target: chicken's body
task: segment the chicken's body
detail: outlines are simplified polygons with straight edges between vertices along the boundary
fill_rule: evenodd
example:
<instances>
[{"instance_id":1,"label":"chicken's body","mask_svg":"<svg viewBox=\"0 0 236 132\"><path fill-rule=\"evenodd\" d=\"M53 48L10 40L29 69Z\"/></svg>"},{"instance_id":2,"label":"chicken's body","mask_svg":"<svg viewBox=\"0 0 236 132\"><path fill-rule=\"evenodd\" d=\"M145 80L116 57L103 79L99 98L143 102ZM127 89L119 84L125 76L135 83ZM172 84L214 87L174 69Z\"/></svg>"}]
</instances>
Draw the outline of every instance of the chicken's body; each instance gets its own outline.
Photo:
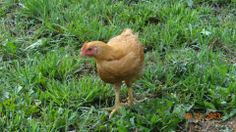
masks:
<instances>
[{"instance_id":1,"label":"chicken's body","mask_svg":"<svg viewBox=\"0 0 236 132\"><path fill-rule=\"evenodd\" d=\"M115 50L111 50L111 54L115 54L113 58L109 58L108 60L104 59L96 59L96 64L98 73L102 80L108 83L119 83L122 81L133 81L140 74L143 67L143 60L144 56L143 49L138 40L136 36L132 34L133 33L129 30L125 30L122 34L118 36L113 38L106 44ZM113 55L109 55L110 57Z\"/></svg>"},{"instance_id":2,"label":"chicken's body","mask_svg":"<svg viewBox=\"0 0 236 132\"><path fill-rule=\"evenodd\" d=\"M133 103L133 97L132 90L131 86L133 82L141 73L143 68L144 58L144 54L143 47L139 41L137 36L133 34L132 30L130 29L125 29L121 34L113 38L106 44L104 42L98 41L94 41L84 44L81 50L81 53L88 56L93 57L95 58L96 62L97 70L100 77L103 81L109 83L114 84L114 89L116 94L115 107L113 111L110 116L120 107L120 101L119 96L120 86L123 80L127 85L129 89L128 92L129 96L128 101L129 105Z\"/></svg>"}]
</instances>

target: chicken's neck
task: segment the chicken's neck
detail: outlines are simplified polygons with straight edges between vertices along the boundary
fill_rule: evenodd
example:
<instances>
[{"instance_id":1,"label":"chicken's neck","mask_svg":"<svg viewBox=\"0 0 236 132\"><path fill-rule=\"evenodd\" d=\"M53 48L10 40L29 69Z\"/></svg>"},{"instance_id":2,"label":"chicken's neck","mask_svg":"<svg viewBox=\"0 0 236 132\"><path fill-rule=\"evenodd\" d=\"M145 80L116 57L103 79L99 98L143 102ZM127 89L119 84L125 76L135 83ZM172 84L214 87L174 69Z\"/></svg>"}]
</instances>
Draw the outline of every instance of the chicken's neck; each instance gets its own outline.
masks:
<instances>
[{"instance_id":1,"label":"chicken's neck","mask_svg":"<svg viewBox=\"0 0 236 132\"><path fill-rule=\"evenodd\" d=\"M115 49L115 48L104 43L105 44L100 45L99 48L100 46L99 52L96 56L95 59L96 57L96 61L109 61L118 59L122 57L123 56L123 52L121 50L117 49Z\"/></svg>"}]
</instances>

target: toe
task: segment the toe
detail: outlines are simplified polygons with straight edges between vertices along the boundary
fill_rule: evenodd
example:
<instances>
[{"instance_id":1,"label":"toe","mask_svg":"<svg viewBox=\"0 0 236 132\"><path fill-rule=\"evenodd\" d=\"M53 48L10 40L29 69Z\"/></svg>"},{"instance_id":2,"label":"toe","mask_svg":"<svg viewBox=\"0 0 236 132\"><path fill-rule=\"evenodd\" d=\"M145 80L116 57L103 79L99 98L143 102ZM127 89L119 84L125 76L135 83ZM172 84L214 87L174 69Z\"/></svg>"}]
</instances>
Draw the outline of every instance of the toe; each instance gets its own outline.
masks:
<instances>
[{"instance_id":1,"label":"toe","mask_svg":"<svg viewBox=\"0 0 236 132\"><path fill-rule=\"evenodd\" d=\"M119 109L128 105L128 103L121 103L118 105L114 106L109 116L109 120L117 111L118 113Z\"/></svg>"},{"instance_id":2,"label":"toe","mask_svg":"<svg viewBox=\"0 0 236 132\"><path fill-rule=\"evenodd\" d=\"M113 115L118 111L119 107L117 107L113 109L109 115L109 119L112 118Z\"/></svg>"},{"instance_id":3,"label":"toe","mask_svg":"<svg viewBox=\"0 0 236 132\"><path fill-rule=\"evenodd\" d=\"M113 106L111 107L103 108L103 110L110 111L111 111L116 107Z\"/></svg>"},{"instance_id":4,"label":"toe","mask_svg":"<svg viewBox=\"0 0 236 132\"><path fill-rule=\"evenodd\" d=\"M137 100L135 98L134 103L141 103L148 99L149 98L143 98L145 99Z\"/></svg>"},{"instance_id":5,"label":"toe","mask_svg":"<svg viewBox=\"0 0 236 132\"><path fill-rule=\"evenodd\" d=\"M139 100L138 100L134 98L133 100L128 100L128 104L129 106L134 105L138 103L140 103L144 102L147 98L146 98Z\"/></svg>"}]
</instances>

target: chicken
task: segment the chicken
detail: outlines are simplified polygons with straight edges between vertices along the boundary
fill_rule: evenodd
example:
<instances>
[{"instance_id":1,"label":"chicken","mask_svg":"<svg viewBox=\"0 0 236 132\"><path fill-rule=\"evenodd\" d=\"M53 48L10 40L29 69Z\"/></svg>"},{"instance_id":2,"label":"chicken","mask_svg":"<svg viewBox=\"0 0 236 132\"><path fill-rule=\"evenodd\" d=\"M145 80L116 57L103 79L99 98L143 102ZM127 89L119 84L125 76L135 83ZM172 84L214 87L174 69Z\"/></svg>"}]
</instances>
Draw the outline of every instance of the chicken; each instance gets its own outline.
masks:
<instances>
[{"instance_id":1,"label":"chicken","mask_svg":"<svg viewBox=\"0 0 236 132\"><path fill-rule=\"evenodd\" d=\"M125 29L121 34L109 40L107 44L101 41L94 41L86 43L82 46L80 54L82 56L86 56L95 58L96 63L97 71L100 77L104 82L109 83L114 85L115 99L115 104L109 116L109 118L118 110L124 105L120 101L120 90L122 82L124 81L128 88L128 105L132 105L135 101L133 94L132 84L141 74L143 69L144 61L144 52L143 47L138 39L137 35L133 34L132 29Z\"/></svg>"}]
</instances>

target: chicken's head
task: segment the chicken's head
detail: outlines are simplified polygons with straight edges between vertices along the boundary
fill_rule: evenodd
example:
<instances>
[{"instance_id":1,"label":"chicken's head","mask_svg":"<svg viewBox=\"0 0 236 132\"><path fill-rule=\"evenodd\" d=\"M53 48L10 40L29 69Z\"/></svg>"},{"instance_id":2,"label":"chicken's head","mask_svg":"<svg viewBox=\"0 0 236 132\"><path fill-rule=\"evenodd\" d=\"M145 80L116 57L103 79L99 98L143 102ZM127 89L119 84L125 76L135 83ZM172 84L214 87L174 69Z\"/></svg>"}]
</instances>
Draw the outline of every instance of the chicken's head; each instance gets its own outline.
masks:
<instances>
[{"instance_id":1,"label":"chicken's head","mask_svg":"<svg viewBox=\"0 0 236 132\"><path fill-rule=\"evenodd\" d=\"M92 57L96 56L97 51L97 47L93 45L88 44L90 43L85 43L82 47L80 53L81 56L85 56Z\"/></svg>"}]
</instances>

